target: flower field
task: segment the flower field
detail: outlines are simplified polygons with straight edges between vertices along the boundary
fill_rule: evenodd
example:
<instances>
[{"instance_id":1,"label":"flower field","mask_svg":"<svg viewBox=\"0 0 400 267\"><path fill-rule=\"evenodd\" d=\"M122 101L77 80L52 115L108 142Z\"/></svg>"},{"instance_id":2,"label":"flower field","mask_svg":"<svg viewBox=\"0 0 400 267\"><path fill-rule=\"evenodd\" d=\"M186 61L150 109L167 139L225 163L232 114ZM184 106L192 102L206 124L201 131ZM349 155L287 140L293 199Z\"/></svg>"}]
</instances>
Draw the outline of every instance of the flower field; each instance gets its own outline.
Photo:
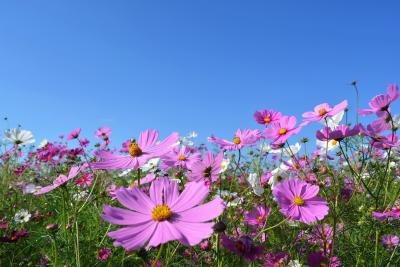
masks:
<instances>
[{"instance_id":1,"label":"flower field","mask_svg":"<svg viewBox=\"0 0 400 267\"><path fill-rule=\"evenodd\" d=\"M160 138L158 130L145 130L137 137L128 136L123 144L112 143L112 128L100 127L94 134L95 142L90 142L78 128L52 141L36 142L31 131L15 128L5 130L0 157L0 266L266 266L312 266L400 266L400 147L397 131L400 126L400 118L391 106L400 96L397 84L390 84L385 92L376 96L368 102L350 108L347 99L332 106L324 102L302 114L301 119L268 109L255 111L253 118L259 125L258 129L239 129L230 136L210 136L205 145L196 139L196 132L183 136L177 133L162 133L165 138ZM302 131L313 124L319 127L314 136L302 137ZM354 89L358 91L356 82L352 82Z\"/></svg>"}]
</instances>

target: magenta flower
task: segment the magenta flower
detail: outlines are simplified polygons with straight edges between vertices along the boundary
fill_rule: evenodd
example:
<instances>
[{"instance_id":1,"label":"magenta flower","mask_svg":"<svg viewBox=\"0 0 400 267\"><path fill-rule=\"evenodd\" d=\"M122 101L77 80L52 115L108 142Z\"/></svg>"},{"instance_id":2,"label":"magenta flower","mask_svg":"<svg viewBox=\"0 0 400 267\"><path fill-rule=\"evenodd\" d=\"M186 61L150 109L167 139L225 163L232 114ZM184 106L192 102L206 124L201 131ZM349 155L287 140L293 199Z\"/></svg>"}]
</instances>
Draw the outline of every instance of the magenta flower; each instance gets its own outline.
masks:
<instances>
[{"instance_id":1,"label":"magenta flower","mask_svg":"<svg viewBox=\"0 0 400 267\"><path fill-rule=\"evenodd\" d=\"M166 178L154 181L150 187L150 197L143 193L137 186L130 189L122 189L116 192L118 201L127 209L118 208L104 205L102 218L110 223L124 226L123 228L109 233L109 237L115 239L114 246L121 246L127 250L135 250L147 244L147 247L155 247L173 240L176 240L185 245L193 246L212 235L212 228L214 223L210 221L219 216L224 211L224 206L223 201L219 197L205 204L200 204L207 198L209 191L207 187L202 183L191 182L187 184L183 192L179 194L177 183Z\"/></svg>"},{"instance_id":2,"label":"magenta flower","mask_svg":"<svg viewBox=\"0 0 400 267\"><path fill-rule=\"evenodd\" d=\"M130 155L121 155L113 154L112 152L103 150L96 151L96 156L102 160L91 164L94 169L137 169L144 165L149 159L162 156L169 152L177 143L178 137L178 133L173 133L158 144L158 131L154 130L147 130L141 133L137 143L135 142L130 142L128 150Z\"/></svg>"},{"instance_id":3,"label":"magenta flower","mask_svg":"<svg viewBox=\"0 0 400 267\"><path fill-rule=\"evenodd\" d=\"M269 139L273 139L272 145L277 145L284 144L289 137L294 134L296 134L300 131L302 126L300 126L296 128L295 126L297 121L295 117L293 116L282 116L279 121L273 124L271 128L268 128L264 130L265 138Z\"/></svg>"},{"instance_id":4,"label":"magenta flower","mask_svg":"<svg viewBox=\"0 0 400 267\"><path fill-rule=\"evenodd\" d=\"M331 259L331 261L328 257L324 256L323 252L315 252L308 255L308 263L309 267L332 266L330 267L340 267L341 265L341 263L339 259L335 256L334 255Z\"/></svg>"},{"instance_id":5,"label":"magenta flower","mask_svg":"<svg viewBox=\"0 0 400 267\"><path fill-rule=\"evenodd\" d=\"M76 139L78 138L81 131L81 128L77 128L75 129L71 132L68 134L67 139L68 140Z\"/></svg>"},{"instance_id":6,"label":"magenta flower","mask_svg":"<svg viewBox=\"0 0 400 267\"><path fill-rule=\"evenodd\" d=\"M258 130L254 130L246 129L242 131L241 129L238 129L232 141L227 140L218 138L213 135L209 138L209 142L219 144L221 149L226 150L238 150L244 147L245 146L254 145L257 141L261 139L261 132Z\"/></svg>"},{"instance_id":7,"label":"magenta flower","mask_svg":"<svg viewBox=\"0 0 400 267\"><path fill-rule=\"evenodd\" d=\"M89 164L85 163L84 164L80 166L72 167L69 172L68 176L61 174L53 181L53 184L42 188L39 190L33 193L35 195L39 195L47 193L53 190L66 183L70 180L77 176L80 172L88 167L88 165Z\"/></svg>"},{"instance_id":8,"label":"magenta flower","mask_svg":"<svg viewBox=\"0 0 400 267\"><path fill-rule=\"evenodd\" d=\"M95 133L95 137L98 139L104 139L102 140L108 139L111 134L112 133L110 128L106 127L100 127Z\"/></svg>"},{"instance_id":9,"label":"magenta flower","mask_svg":"<svg viewBox=\"0 0 400 267\"><path fill-rule=\"evenodd\" d=\"M308 112L303 113L304 122L308 123L307 124L311 122L323 120L323 119L334 116L342 111L347 108L348 105L347 100L345 100L332 108L328 105L330 104L325 103L317 105L314 109L314 111Z\"/></svg>"},{"instance_id":10,"label":"magenta flower","mask_svg":"<svg viewBox=\"0 0 400 267\"><path fill-rule=\"evenodd\" d=\"M111 253L111 250L108 248L101 248L98 250L98 254L97 258L99 261L103 261L103 262L107 260L109 257Z\"/></svg>"},{"instance_id":11,"label":"magenta flower","mask_svg":"<svg viewBox=\"0 0 400 267\"><path fill-rule=\"evenodd\" d=\"M368 115L373 113L377 113L385 111L388 111L389 109L390 104L392 103L400 97L397 84L390 84L388 87L386 95L378 95L373 98L369 103L370 109L363 109L358 111L360 115L361 114L364 115Z\"/></svg>"},{"instance_id":12,"label":"magenta flower","mask_svg":"<svg viewBox=\"0 0 400 267\"><path fill-rule=\"evenodd\" d=\"M252 211L248 212L245 213L245 219L244 221L246 224L260 226L262 227L265 223L266 219L268 216L271 210L272 209L268 207L266 210L263 206L256 206Z\"/></svg>"},{"instance_id":13,"label":"magenta flower","mask_svg":"<svg viewBox=\"0 0 400 267\"><path fill-rule=\"evenodd\" d=\"M398 236L394 235L383 235L382 238L382 242L386 248L390 249L388 250L393 250L395 247L400 246L400 238Z\"/></svg>"},{"instance_id":14,"label":"magenta flower","mask_svg":"<svg viewBox=\"0 0 400 267\"><path fill-rule=\"evenodd\" d=\"M323 128L321 131L317 131L316 136L317 140L325 141L334 140L338 142L342 141L344 138L354 136L360 133L361 129L361 125L357 125L352 128L351 128L347 125L339 125L333 130L332 130L328 127Z\"/></svg>"},{"instance_id":15,"label":"magenta flower","mask_svg":"<svg viewBox=\"0 0 400 267\"><path fill-rule=\"evenodd\" d=\"M188 169L190 165L201 160L201 155L197 153L193 154L191 152L191 148L187 146L184 146L180 148L179 147L175 147L171 152L167 154L163 157L162 161L165 167L165 169L168 169L174 167L180 167L186 169Z\"/></svg>"},{"instance_id":16,"label":"magenta flower","mask_svg":"<svg viewBox=\"0 0 400 267\"><path fill-rule=\"evenodd\" d=\"M382 212L372 212L372 216L376 219L381 220L390 220L399 219L400 221L400 208L394 208L394 209Z\"/></svg>"},{"instance_id":17,"label":"magenta flower","mask_svg":"<svg viewBox=\"0 0 400 267\"><path fill-rule=\"evenodd\" d=\"M249 261L253 261L261 257L263 253L263 246L255 246L254 243L251 238L247 236L243 236L236 240L232 239L231 239L225 235L222 235L221 242L224 247L239 256L243 257L247 260Z\"/></svg>"},{"instance_id":18,"label":"magenta flower","mask_svg":"<svg viewBox=\"0 0 400 267\"><path fill-rule=\"evenodd\" d=\"M218 178L218 174L219 174L221 170L221 166L223 159L223 153L219 153L216 158L212 152L209 152L205 154L203 159L194 163L190 166L191 173L187 174L189 180L192 181L198 181L202 180L215 182Z\"/></svg>"},{"instance_id":19,"label":"magenta flower","mask_svg":"<svg viewBox=\"0 0 400 267\"><path fill-rule=\"evenodd\" d=\"M82 177L77 179L76 181L76 185L81 186L79 187L83 187L85 188L90 187L90 186L92 183L93 178L91 174L87 173L86 173L82 175Z\"/></svg>"},{"instance_id":20,"label":"magenta flower","mask_svg":"<svg viewBox=\"0 0 400 267\"><path fill-rule=\"evenodd\" d=\"M262 125L270 125L270 124L278 122L281 117L281 114L282 113L271 110L263 110L259 111L256 111L254 114L254 118L256 121L258 123Z\"/></svg>"},{"instance_id":21,"label":"magenta flower","mask_svg":"<svg viewBox=\"0 0 400 267\"><path fill-rule=\"evenodd\" d=\"M287 266L288 261L289 263L290 258L289 254L285 252L277 252L275 253L267 253L264 260L262 267L272 267Z\"/></svg>"},{"instance_id":22,"label":"magenta flower","mask_svg":"<svg viewBox=\"0 0 400 267\"><path fill-rule=\"evenodd\" d=\"M322 198L318 197L319 187L315 185L311 185L297 178L292 179L287 179L275 186L272 192L280 207L280 212L291 219L300 221L307 224L310 224L318 220L321 220L328 214L329 208L326 201Z\"/></svg>"}]
</instances>

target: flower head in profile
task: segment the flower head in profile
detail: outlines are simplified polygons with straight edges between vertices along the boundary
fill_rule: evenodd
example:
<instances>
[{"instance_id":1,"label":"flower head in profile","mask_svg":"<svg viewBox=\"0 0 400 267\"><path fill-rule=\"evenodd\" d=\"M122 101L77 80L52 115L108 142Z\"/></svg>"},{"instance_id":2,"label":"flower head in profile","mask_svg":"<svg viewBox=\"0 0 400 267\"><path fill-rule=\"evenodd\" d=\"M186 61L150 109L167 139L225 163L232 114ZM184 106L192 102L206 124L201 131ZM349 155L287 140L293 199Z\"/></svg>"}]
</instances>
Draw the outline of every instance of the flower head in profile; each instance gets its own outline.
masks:
<instances>
[{"instance_id":1,"label":"flower head in profile","mask_svg":"<svg viewBox=\"0 0 400 267\"><path fill-rule=\"evenodd\" d=\"M400 95L397 84L390 84L388 87L386 96L381 94L376 96L369 102L370 109L364 109L357 111L362 115L367 115L375 113L379 114L381 112L385 112L389 110L389 106L400 97Z\"/></svg>"},{"instance_id":2,"label":"flower head in profile","mask_svg":"<svg viewBox=\"0 0 400 267\"><path fill-rule=\"evenodd\" d=\"M47 193L57 188L66 183L70 180L76 177L80 172L88 167L88 163L85 163L80 166L76 166L71 168L69 172L68 176L61 174L55 179L51 185L44 187L33 193L35 195L39 195ZM83 182L82 185L84 184Z\"/></svg>"},{"instance_id":3,"label":"flower head in profile","mask_svg":"<svg viewBox=\"0 0 400 267\"><path fill-rule=\"evenodd\" d=\"M334 130L330 129L332 128L326 127L316 133L316 138L321 141L334 140L338 142L342 141L345 138L354 136L359 134L362 128L360 125L357 125L352 128L347 125L338 125Z\"/></svg>"},{"instance_id":4,"label":"flower head in profile","mask_svg":"<svg viewBox=\"0 0 400 267\"><path fill-rule=\"evenodd\" d=\"M316 121L320 121L330 117L332 117L338 114L347 108L348 104L346 99L340 103L332 108L326 103L320 104L315 107L313 111L303 113L304 122L308 124L309 123Z\"/></svg>"},{"instance_id":5,"label":"flower head in profile","mask_svg":"<svg viewBox=\"0 0 400 267\"><path fill-rule=\"evenodd\" d=\"M76 128L67 135L67 140L71 140L76 139L79 137L81 130L81 128Z\"/></svg>"},{"instance_id":6,"label":"flower head in profile","mask_svg":"<svg viewBox=\"0 0 400 267\"><path fill-rule=\"evenodd\" d=\"M224 247L239 256L243 257L247 260L249 261L253 261L261 257L263 253L263 246L256 246L251 238L247 236L243 236L238 239L232 239L225 235L222 235L221 242Z\"/></svg>"},{"instance_id":7,"label":"flower head in profile","mask_svg":"<svg viewBox=\"0 0 400 267\"><path fill-rule=\"evenodd\" d=\"M261 183L260 176L259 178L257 173L250 173L247 178L247 180L251 186L253 190L254 194L255 194L258 196L262 196L263 192L264 194L264 189Z\"/></svg>"},{"instance_id":8,"label":"flower head in profile","mask_svg":"<svg viewBox=\"0 0 400 267\"><path fill-rule=\"evenodd\" d=\"M258 124L265 125L267 126L272 124L273 123L278 122L281 117L282 116L280 112L278 112L271 110L263 110L259 111L256 111L254 114L254 118Z\"/></svg>"},{"instance_id":9,"label":"flower head in profile","mask_svg":"<svg viewBox=\"0 0 400 267\"><path fill-rule=\"evenodd\" d=\"M275 145L280 145L285 143L289 137L293 135L298 133L301 129L301 126L295 128L297 120L294 116L284 116L280 118L278 122L273 123L271 127L264 130L265 138L273 140L272 144Z\"/></svg>"},{"instance_id":10,"label":"flower head in profile","mask_svg":"<svg viewBox=\"0 0 400 267\"><path fill-rule=\"evenodd\" d=\"M311 185L297 178L292 179L288 179L275 186L272 192L280 207L280 212L291 219L300 221L307 224L310 224L318 220L321 220L328 214L329 208L326 201L322 198L318 197L319 187L315 185Z\"/></svg>"},{"instance_id":11,"label":"flower head in profile","mask_svg":"<svg viewBox=\"0 0 400 267\"><path fill-rule=\"evenodd\" d=\"M128 142L127 147L128 155L123 155L113 154L112 152L104 150L98 150L95 155L101 160L92 164L93 169L108 169L112 170L119 169L137 169L144 165L149 159L163 156L169 152L173 147L177 145L178 135L177 133L173 133L162 141L158 143L158 131L154 130L147 130L141 133L137 142Z\"/></svg>"},{"instance_id":12,"label":"flower head in profile","mask_svg":"<svg viewBox=\"0 0 400 267\"><path fill-rule=\"evenodd\" d=\"M20 146L34 143L36 141L35 140L32 133L31 132L26 130L22 130L19 128L14 128L6 131L5 132L5 141L9 142L17 146L19 145Z\"/></svg>"},{"instance_id":13,"label":"flower head in profile","mask_svg":"<svg viewBox=\"0 0 400 267\"><path fill-rule=\"evenodd\" d=\"M185 245L192 246L198 244L203 240L211 236L214 223L210 221L222 214L224 207L223 201L218 197L211 201L204 204L200 204L207 198L209 191L207 187L203 183L193 182L187 184L184 190L180 195L177 183L166 178L161 178L152 183L149 190L149 196L144 193L137 187L126 189L122 188L115 193L118 200L126 209L104 205L102 218L112 224L125 226L108 234L111 238L115 239L114 246L121 246L127 250L135 250L144 246L151 247L156 247L161 244L176 240Z\"/></svg>"},{"instance_id":14,"label":"flower head in profile","mask_svg":"<svg viewBox=\"0 0 400 267\"><path fill-rule=\"evenodd\" d=\"M214 153L210 152L205 153L202 160L194 162L190 167L191 173L188 173L187 175L190 181L198 181L202 180L207 181L212 181L212 182L216 181L221 170L221 166L223 159L223 153L220 153L215 157Z\"/></svg>"},{"instance_id":15,"label":"flower head in profile","mask_svg":"<svg viewBox=\"0 0 400 267\"><path fill-rule=\"evenodd\" d=\"M254 130L246 129L242 131L241 129L238 129L232 140L227 140L218 138L213 135L209 138L209 142L218 144L222 150L237 150L241 149L246 146L254 145L257 141L261 139L261 132L258 130Z\"/></svg>"}]
</instances>

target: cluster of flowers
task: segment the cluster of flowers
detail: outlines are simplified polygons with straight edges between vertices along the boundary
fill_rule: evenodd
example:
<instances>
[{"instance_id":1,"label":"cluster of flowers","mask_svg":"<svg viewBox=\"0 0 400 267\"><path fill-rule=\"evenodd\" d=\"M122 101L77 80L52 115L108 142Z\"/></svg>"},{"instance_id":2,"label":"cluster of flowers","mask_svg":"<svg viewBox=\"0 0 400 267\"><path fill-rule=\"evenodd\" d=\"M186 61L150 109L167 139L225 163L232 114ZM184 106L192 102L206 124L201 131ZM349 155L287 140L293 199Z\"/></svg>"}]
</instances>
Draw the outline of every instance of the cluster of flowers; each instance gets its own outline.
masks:
<instances>
[{"instance_id":1,"label":"cluster of flowers","mask_svg":"<svg viewBox=\"0 0 400 267\"><path fill-rule=\"evenodd\" d=\"M353 126L340 123L348 110L348 104L346 100L332 107L326 103L318 105L311 111L304 113L302 122L298 124L296 117L282 115L279 111L263 110L254 113L254 119L263 129L238 129L230 140L212 136L207 140L220 148L218 153L211 152L206 146L195 146L190 140L197 136L193 133L184 138L175 133L159 141L159 132L155 130L144 130L138 138L126 140L119 150L111 148L111 130L106 127L99 128L94 135L101 143L96 144L92 155L87 149L90 142L85 138L80 138L81 128L76 129L66 136L67 141L77 140L79 147L69 148L68 143L43 141L36 150L31 150L25 158L21 147L35 142L30 132L16 128L6 132L5 139L14 145L1 156L4 163L15 157L23 160L12 169L18 178L28 171L40 172L45 167L56 170L61 166L69 166L68 174L60 173L53 179L18 182L24 194L32 194L37 197L52 193L56 194L59 187L68 189L72 180L77 187L88 189L89 193L76 196L84 201L78 213L93 199L93 191L99 183L97 178L118 173L118 178L125 181L118 185L114 180L107 184L108 200L102 203L102 220L121 227L106 234L114 241L113 245L129 251L158 248L161 255L163 244L176 241L185 246L199 246L202 251L216 250L213 256L219 266L229 261L223 258L229 251L248 262L256 262L263 266L301 266L305 261L310 266L341 266L339 237L348 235L346 220L340 217L344 203L361 200L356 196L363 196L370 210L370 219L387 226L400 219L400 206L398 201L400 184L398 179L387 178L391 175L396 177L399 170L395 162L400 149L396 131L400 125L400 119L392 114L391 106L400 96L397 85L393 84L388 87L387 94L374 97L369 103L370 108L357 111L362 115L376 114L377 118L367 125L358 124ZM317 121L323 125L316 133L316 149L311 153L300 156L301 144L289 145L289 138L300 133L303 128ZM291 242L304 246L286 251L283 246L270 249L264 244L274 244L275 235L270 241L270 233L283 227L304 227ZM381 241L392 252L388 265L395 254L400 242L395 233L385 233L382 229ZM28 236L26 229L6 237L0 237L0 242L14 242ZM379 177L373 179L368 164L376 165L387 162ZM30 219L30 214L23 210L15 214L15 223L27 223ZM111 249L101 247L98 252L98 260L105 261L111 256ZM150 265L162 264L158 256ZM300 140L305 146L309 141L306 137ZM244 155L255 156L246 162ZM190 250L183 253L195 257ZM352 141L358 139L358 148ZM221 254L221 246L225 248L225 252ZM395 190L392 194L389 185ZM47 228L59 228L53 225Z\"/></svg>"}]
</instances>

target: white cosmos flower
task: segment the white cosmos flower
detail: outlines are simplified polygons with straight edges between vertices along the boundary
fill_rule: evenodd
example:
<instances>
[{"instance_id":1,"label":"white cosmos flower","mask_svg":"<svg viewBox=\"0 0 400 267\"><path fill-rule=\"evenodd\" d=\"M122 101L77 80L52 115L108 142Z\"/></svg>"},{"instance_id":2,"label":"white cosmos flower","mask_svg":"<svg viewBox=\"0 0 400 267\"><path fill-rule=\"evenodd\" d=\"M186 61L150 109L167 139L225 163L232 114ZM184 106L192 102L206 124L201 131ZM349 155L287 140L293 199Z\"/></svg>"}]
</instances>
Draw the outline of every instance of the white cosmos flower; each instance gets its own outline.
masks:
<instances>
[{"instance_id":1,"label":"white cosmos flower","mask_svg":"<svg viewBox=\"0 0 400 267\"><path fill-rule=\"evenodd\" d=\"M281 163L280 166L273 170L271 172L272 177L271 177L268 182L270 185L272 190L279 182L280 182L288 178L289 176L288 172L287 172L289 168L290 167L283 163Z\"/></svg>"},{"instance_id":2,"label":"white cosmos flower","mask_svg":"<svg viewBox=\"0 0 400 267\"><path fill-rule=\"evenodd\" d=\"M249 182L252 187L254 192L257 196L261 196L264 192L264 189L257 174L255 173L250 173L248 177L247 176L247 181Z\"/></svg>"},{"instance_id":3,"label":"white cosmos flower","mask_svg":"<svg viewBox=\"0 0 400 267\"><path fill-rule=\"evenodd\" d=\"M318 153L320 155L324 155L326 152L326 150L330 151L336 149L338 146L339 148L339 142L335 140L331 139L333 140L326 141L316 140L316 142L317 146L321 148Z\"/></svg>"},{"instance_id":4,"label":"white cosmos flower","mask_svg":"<svg viewBox=\"0 0 400 267\"><path fill-rule=\"evenodd\" d=\"M292 145L290 145L288 149L287 147L275 149L273 148L268 144L261 144L259 148L262 152L272 154L281 154L281 152L284 156L288 156L288 157L292 156L292 152L294 155L296 154L300 151L301 147L301 144L297 142L296 144Z\"/></svg>"},{"instance_id":5,"label":"white cosmos flower","mask_svg":"<svg viewBox=\"0 0 400 267\"><path fill-rule=\"evenodd\" d=\"M39 144L38 147L41 148L45 147L48 143L48 140L47 139L43 139Z\"/></svg>"},{"instance_id":6,"label":"white cosmos flower","mask_svg":"<svg viewBox=\"0 0 400 267\"><path fill-rule=\"evenodd\" d=\"M292 260L288 263L288 267L302 267L301 263L297 260Z\"/></svg>"},{"instance_id":7,"label":"white cosmos flower","mask_svg":"<svg viewBox=\"0 0 400 267\"><path fill-rule=\"evenodd\" d=\"M16 145L22 145L31 144L35 142L35 140L31 132L26 130L22 130L19 128L15 128L5 131L5 140Z\"/></svg>"},{"instance_id":8,"label":"white cosmos flower","mask_svg":"<svg viewBox=\"0 0 400 267\"><path fill-rule=\"evenodd\" d=\"M332 129L333 130L336 126L340 125L340 123L343 118L345 111L341 111L341 112L331 117L327 118L327 123L328 127ZM320 122L325 125L325 121L323 120L320 121Z\"/></svg>"},{"instance_id":9,"label":"white cosmos flower","mask_svg":"<svg viewBox=\"0 0 400 267\"><path fill-rule=\"evenodd\" d=\"M220 173L221 173L225 172L230 164L231 160L230 162L230 159L227 158L227 159L224 158L221 163L221 168Z\"/></svg>"},{"instance_id":10,"label":"white cosmos flower","mask_svg":"<svg viewBox=\"0 0 400 267\"><path fill-rule=\"evenodd\" d=\"M160 163L160 158L155 158L151 159L141 167L142 170L146 172L147 171L153 170L157 169Z\"/></svg>"},{"instance_id":11,"label":"white cosmos flower","mask_svg":"<svg viewBox=\"0 0 400 267\"><path fill-rule=\"evenodd\" d=\"M17 223L21 223L28 222L30 220L31 216L31 214L27 211L23 209L20 210L16 213L14 217L14 221Z\"/></svg>"}]
</instances>

